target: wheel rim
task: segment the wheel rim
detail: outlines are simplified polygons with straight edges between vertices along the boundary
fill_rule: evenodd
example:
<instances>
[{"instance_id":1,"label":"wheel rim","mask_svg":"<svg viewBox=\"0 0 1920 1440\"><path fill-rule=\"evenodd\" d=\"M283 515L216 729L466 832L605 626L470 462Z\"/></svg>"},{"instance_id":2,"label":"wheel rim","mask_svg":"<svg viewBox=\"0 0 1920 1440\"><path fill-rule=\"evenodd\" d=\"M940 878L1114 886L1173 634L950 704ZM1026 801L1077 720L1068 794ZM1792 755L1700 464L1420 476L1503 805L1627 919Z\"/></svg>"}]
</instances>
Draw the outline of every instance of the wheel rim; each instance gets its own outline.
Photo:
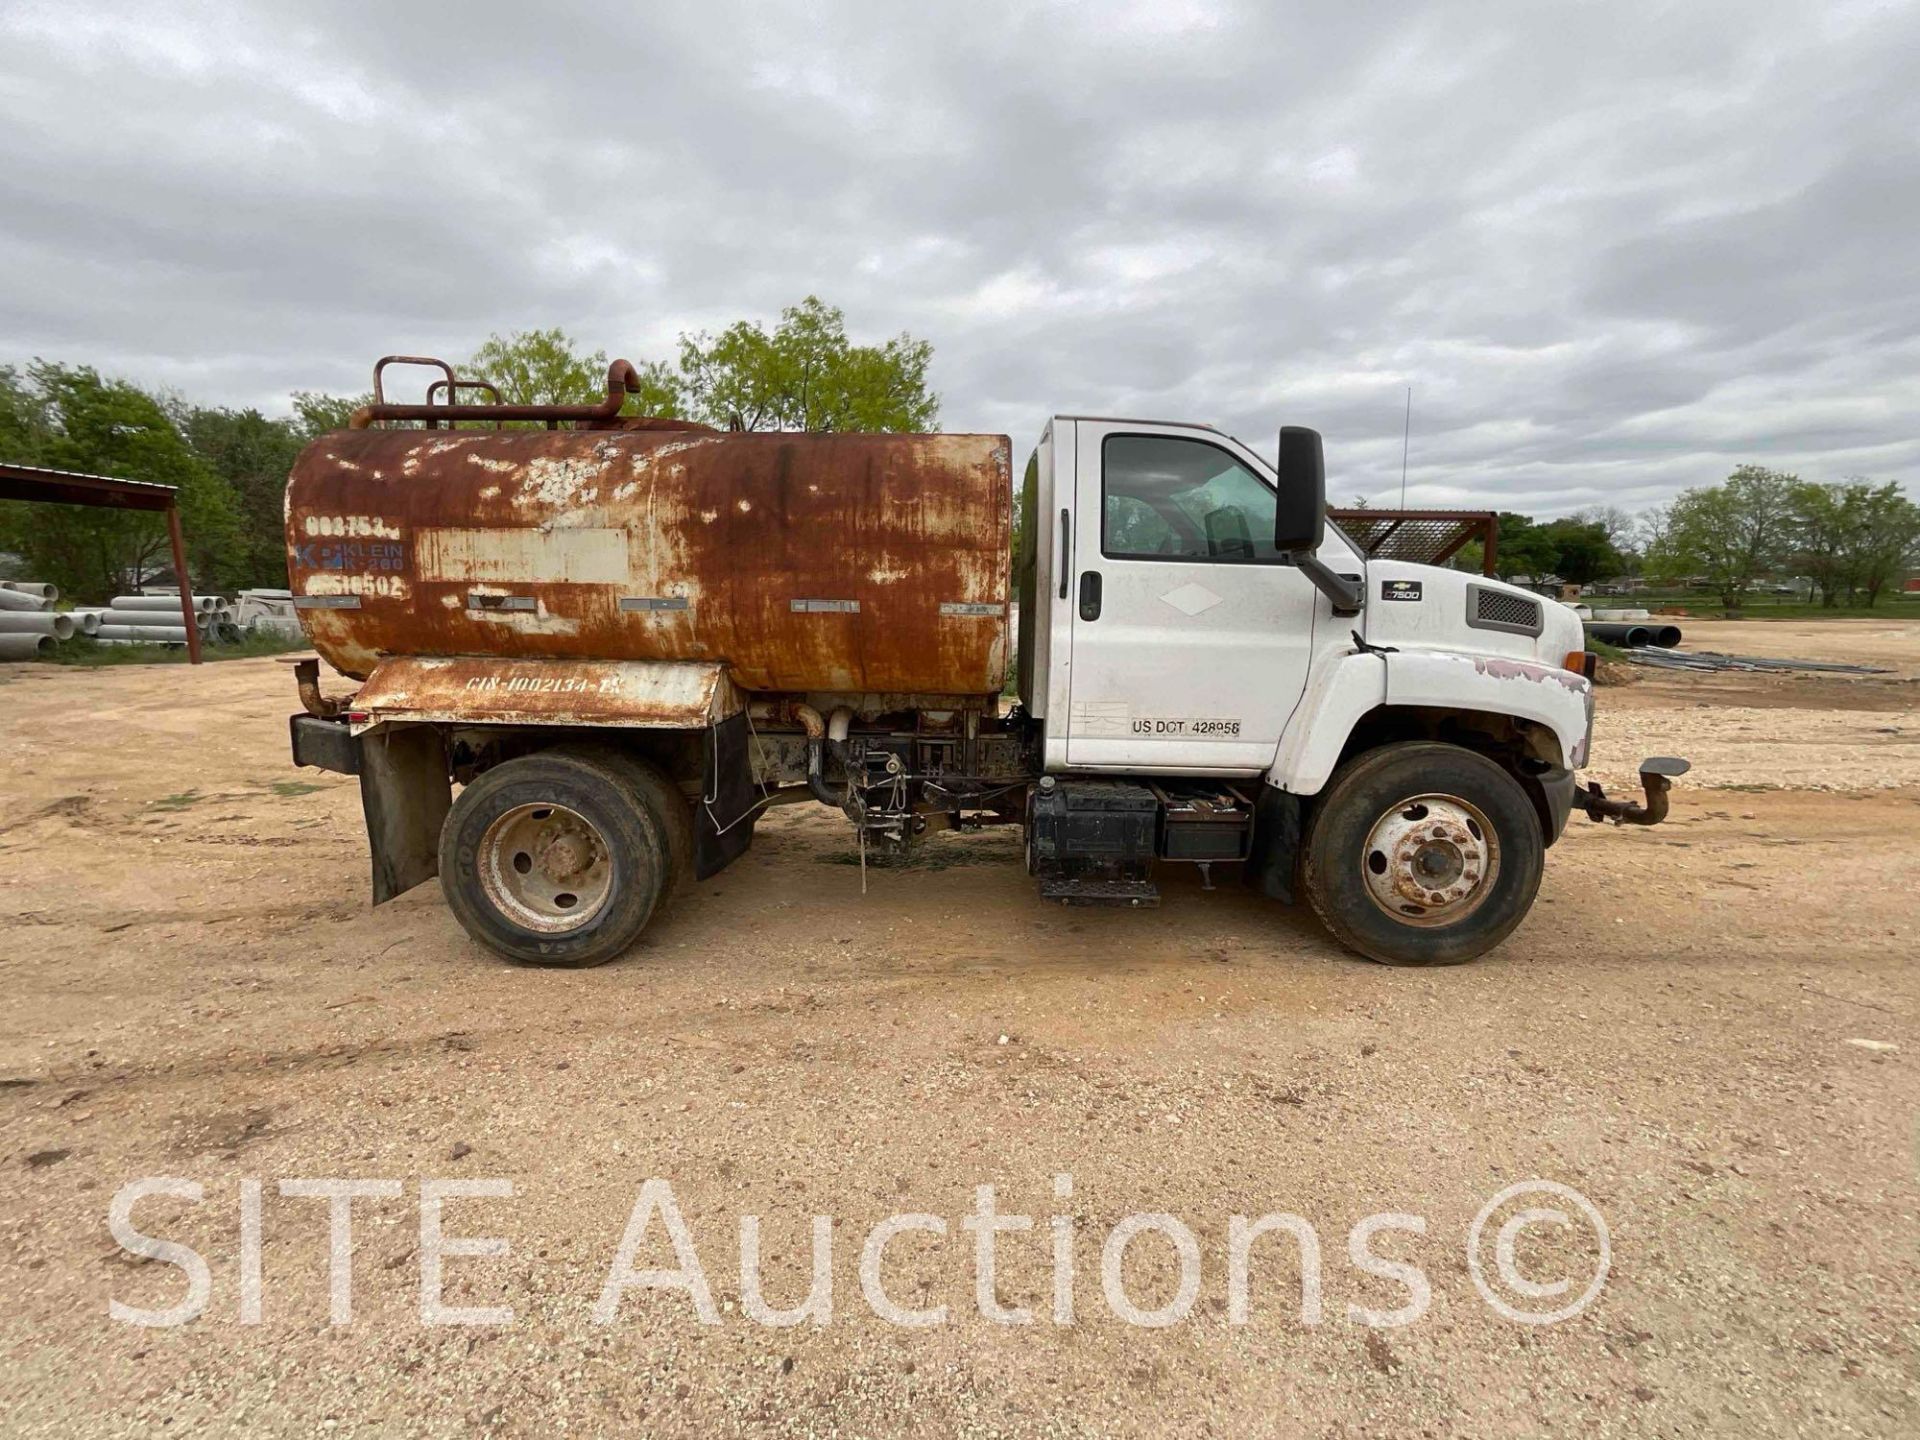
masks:
<instances>
[{"instance_id":1,"label":"wheel rim","mask_svg":"<svg viewBox=\"0 0 1920 1440\"><path fill-rule=\"evenodd\" d=\"M1481 810L1457 796L1424 793L1401 801L1379 815L1369 832L1359 860L1369 896L1377 906L1401 924L1428 927L1456 924L1476 910L1490 893L1500 866L1499 837Z\"/></svg>"},{"instance_id":2,"label":"wheel rim","mask_svg":"<svg viewBox=\"0 0 1920 1440\"><path fill-rule=\"evenodd\" d=\"M487 897L504 916L526 929L551 934L575 931L590 923L604 907L611 891L612 869L606 839L586 817L566 807L552 804L532 804L515 807L494 820L481 839L478 874Z\"/></svg>"}]
</instances>

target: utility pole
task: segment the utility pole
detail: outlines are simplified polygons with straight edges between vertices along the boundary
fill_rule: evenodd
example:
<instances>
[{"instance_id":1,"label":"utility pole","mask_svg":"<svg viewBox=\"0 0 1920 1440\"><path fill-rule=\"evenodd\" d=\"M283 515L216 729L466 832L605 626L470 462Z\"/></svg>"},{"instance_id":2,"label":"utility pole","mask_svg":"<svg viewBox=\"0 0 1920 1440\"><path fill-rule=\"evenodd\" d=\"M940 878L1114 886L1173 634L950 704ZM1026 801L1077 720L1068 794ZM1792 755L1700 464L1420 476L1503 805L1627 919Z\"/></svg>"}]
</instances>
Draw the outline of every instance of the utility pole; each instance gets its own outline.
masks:
<instances>
[{"instance_id":1,"label":"utility pole","mask_svg":"<svg viewBox=\"0 0 1920 1440\"><path fill-rule=\"evenodd\" d=\"M1401 508L1406 509L1407 471L1408 450L1410 442L1410 424L1412 387L1407 386L1405 421L1403 432L1403 454Z\"/></svg>"}]
</instances>

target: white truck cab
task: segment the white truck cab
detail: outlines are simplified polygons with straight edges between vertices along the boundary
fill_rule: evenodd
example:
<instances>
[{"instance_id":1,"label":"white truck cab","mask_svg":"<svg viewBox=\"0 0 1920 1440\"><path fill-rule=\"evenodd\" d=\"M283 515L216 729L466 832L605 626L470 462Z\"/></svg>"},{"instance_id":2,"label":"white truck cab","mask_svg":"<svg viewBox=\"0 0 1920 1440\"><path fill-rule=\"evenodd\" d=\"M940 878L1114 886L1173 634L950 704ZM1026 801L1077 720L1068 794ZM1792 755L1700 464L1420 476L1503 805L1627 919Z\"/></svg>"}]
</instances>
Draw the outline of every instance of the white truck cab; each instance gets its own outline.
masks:
<instances>
[{"instance_id":1,"label":"white truck cab","mask_svg":"<svg viewBox=\"0 0 1920 1440\"><path fill-rule=\"evenodd\" d=\"M1447 568L1369 559L1325 519L1324 470L1317 433L1283 429L1277 467L1212 426L1064 415L1049 422L1020 482L1020 699L1044 735L1041 759L1056 791L1079 777L1141 777L1160 804L1158 859L1244 860L1250 877L1284 900L1303 888L1339 937L1378 960L1438 964L1479 954L1519 923L1538 885L1541 854L1561 833L1575 798L1574 772L1586 763L1593 716L1592 660L1574 612L1517 587ZM1217 853L1196 841L1187 855L1168 852L1168 808L1193 781L1246 782L1218 792L1252 802L1243 849L1216 825ZM1652 824L1664 815L1667 781L1685 762L1649 762L1646 806L1585 797L1593 818ZM1125 893L1110 865L1091 881L1099 899ZM1068 864L1054 888L1069 900L1084 869Z\"/></svg>"}]
</instances>

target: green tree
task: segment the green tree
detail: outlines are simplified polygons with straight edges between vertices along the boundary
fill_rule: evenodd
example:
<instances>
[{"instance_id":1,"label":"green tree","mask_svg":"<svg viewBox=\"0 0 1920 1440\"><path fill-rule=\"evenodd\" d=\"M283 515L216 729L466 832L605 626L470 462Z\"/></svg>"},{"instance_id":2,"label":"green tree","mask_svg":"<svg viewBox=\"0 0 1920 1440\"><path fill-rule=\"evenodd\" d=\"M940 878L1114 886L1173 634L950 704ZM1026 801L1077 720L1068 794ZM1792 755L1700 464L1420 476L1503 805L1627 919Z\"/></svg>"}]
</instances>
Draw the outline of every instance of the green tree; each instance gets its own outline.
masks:
<instances>
[{"instance_id":1,"label":"green tree","mask_svg":"<svg viewBox=\"0 0 1920 1440\"><path fill-rule=\"evenodd\" d=\"M865 431L918 431L936 428L939 401L926 385L932 346L903 333L879 346L854 346L846 336L843 313L813 297L785 310L772 333L756 322L739 321L716 337L702 334L681 337L680 376L688 412L710 423L750 430Z\"/></svg>"},{"instance_id":2,"label":"green tree","mask_svg":"<svg viewBox=\"0 0 1920 1440\"><path fill-rule=\"evenodd\" d=\"M1859 496L1854 487L1806 482L1795 483L1790 492L1790 559L1796 568L1811 579L1823 607L1834 607L1855 588L1855 535L1861 523Z\"/></svg>"},{"instance_id":3,"label":"green tree","mask_svg":"<svg viewBox=\"0 0 1920 1440\"><path fill-rule=\"evenodd\" d=\"M332 395L322 392L295 391L290 397L294 412L292 423L303 439L310 440L324 434L348 428L348 422L355 411L374 402L371 391L349 396Z\"/></svg>"},{"instance_id":4,"label":"green tree","mask_svg":"<svg viewBox=\"0 0 1920 1440\"><path fill-rule=\"evenodd\" d=\"M1738 467L1723 485L1689 490L1673 501L1666 514L1664 531L1647 556L1649 568L1658 576L1671 579L1703 578L1727 609L1737 609L1758 577L1779 562L1791 545L1791 497L1798 477L1749 464Z\"/></svg>"},{"instance_id":5,"label":"green tree","mask_svg":"<svg viewBox=\"0 0 1920 1440\"><path fill-rule=\"evenodd\" d=\"M1552 552L1551 570L1565 581L1582 585L1623 572L1624 560L1610 537L1607 525L1600 521L1567 517L1548 522L1536 530Z\"/></svg>"},{"instance_id":6,"label":"green tree","mask_svg":"<svg viewBox=\"0 0 1920 1440\"><path fill-rule=\"evenodd\" d=\"M180 430L193 450L233 489L241 529L235 546L233 584L279 588L287 586L284 499L290 469L307 439L296 420L270 419L254 409L236 410L195 407L183 410L177 417Z\"/></svg>"},{"instance_id":7,"label":"green tree","mask_svg":"<svg viewBox=\"0 0 1920 1440\"><path fill-rule=\"evenodd\" d=\"M1891 583L1896 583L1913 565L1920 548L1920 509L1905 497L1897 484L1890 482L1875 487L1870 481L1856 480L1845 487L1854 499L1858 519L1848 551L1851 591L1849 599L1861 594L1869 607L1875 605L1882 591Z\"/></svg>"},{"instance_id":8,"label":"green tree","mask_svg":"<svg viewBox=\"0 0 1920 1440\"><path fill-rule=\"evenodd\" d=\"M578 352L562 328L553 328L492 335L457 372L464 378L486 379L498 387L502 403L521 405L589 404L603 397L609 361L603 351ZM462 400L485 401L485 394L469 392Z\"/></svg>"},{"instance_id":9,"label":"green tree","mask_svg":"<svg viewBox=\"0 0 1920 1440\"><path fill-rule=\"evenodd\" d=\"M125 382L104 380L91 368L35 362L27 370L31 461L51 467L176 486L194 582L208 588L229 582L236 570L237 508L231 487L188 446L157 399ZM0 509L0 548L18 551L33 571L77 597L107 598L168 564L165 519L156 513L12 501ZM5 403L18 427L18 398Z\"/></svg>"},{"instance_id":10,"label":"green tree","mask_svg":"<svg viewBox=\"0 0 1920 1440\"><path fill-rule=\"evenodd\" d=\"M1556 573L1557 548L1545 528L1535 523L1531 517L1513 512L1499 512L1495 559L1497 576L1505 581L1524 575L1536 580L1545 574Z\"/></svg>"}]
</instances>

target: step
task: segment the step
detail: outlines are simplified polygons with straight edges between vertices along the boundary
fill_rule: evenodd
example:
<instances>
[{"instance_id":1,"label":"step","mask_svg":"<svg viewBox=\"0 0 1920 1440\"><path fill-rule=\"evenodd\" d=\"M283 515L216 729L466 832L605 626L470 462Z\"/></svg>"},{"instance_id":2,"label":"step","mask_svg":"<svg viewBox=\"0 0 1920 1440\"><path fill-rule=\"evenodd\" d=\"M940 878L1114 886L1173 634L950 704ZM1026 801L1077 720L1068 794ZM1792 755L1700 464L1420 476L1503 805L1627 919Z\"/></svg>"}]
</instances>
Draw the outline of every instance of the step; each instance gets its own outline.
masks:
<instances>
[{"instance_id":1,"label":"step","mask_svg":"<svg viewBox=\"0 0 1920 1440\"><path fill-rule=\"evenodd\" d=\"M1072 905L1111 905L1147 908L1158 906L1160 897L1157 887L1149 881L1058 878L1044 878L1039 881L1039 891L1042 899Z\"/></svg>"}]
</instances>

